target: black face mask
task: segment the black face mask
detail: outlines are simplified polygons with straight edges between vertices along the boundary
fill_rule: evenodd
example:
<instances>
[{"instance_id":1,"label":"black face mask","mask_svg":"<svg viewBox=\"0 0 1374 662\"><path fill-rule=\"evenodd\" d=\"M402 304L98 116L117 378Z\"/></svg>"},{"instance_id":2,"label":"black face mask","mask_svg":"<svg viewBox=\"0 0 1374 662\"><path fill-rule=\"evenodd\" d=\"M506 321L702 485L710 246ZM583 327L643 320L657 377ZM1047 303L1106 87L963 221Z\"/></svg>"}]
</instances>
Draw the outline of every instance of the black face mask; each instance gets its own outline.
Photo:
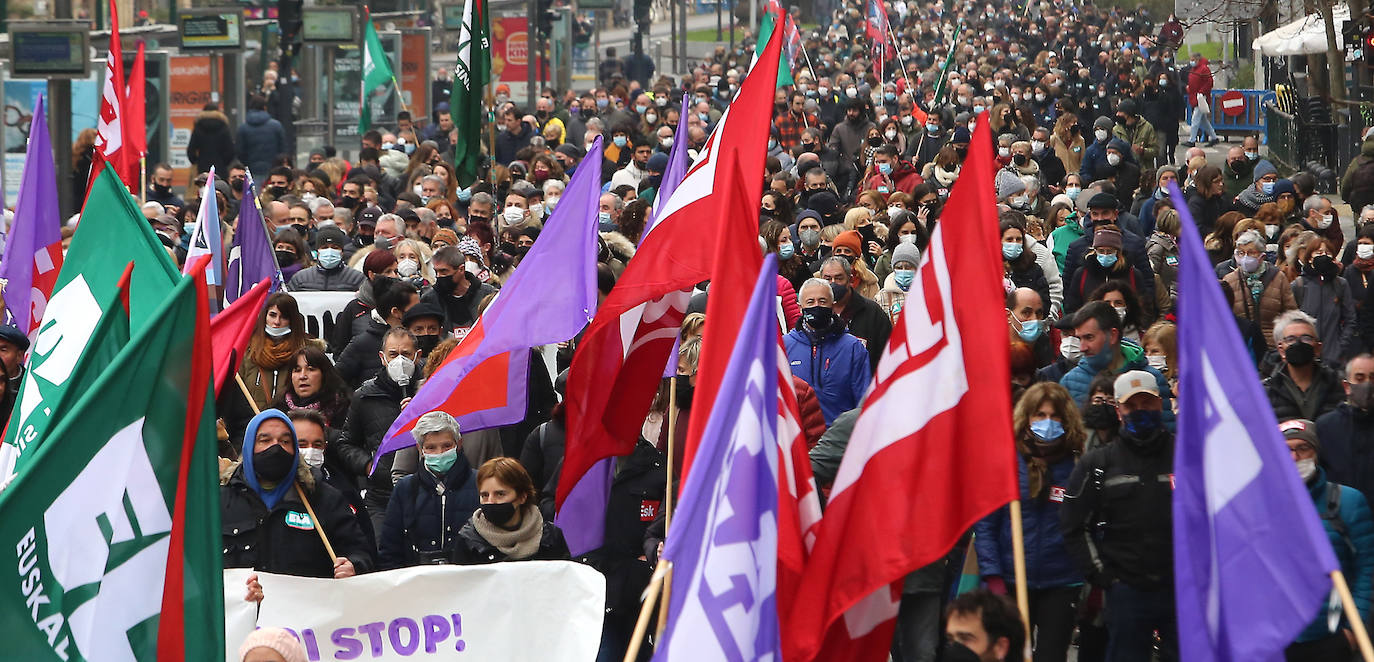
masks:
<instances>
[{"instance_id":1,"label":"black face mask","mask_svg":"<svg viewBox=\"0 0 1374 662\"><path fill-rule=\"evenodd\" d=\"M802 319L805 324L814 331L821 332L829 330L833 325L835 321L835 316L831 306L813 306L802 309Z\"/></svg>"},{"instance_id":2,"label":"black face mask","mask_svg":"<svg viewBox=\"0 0 1374 662\"><path fill-rule=\"evenodd\" d=\"M254 472L260 481L279 482L286 477L292 466L295 455L278 444L274 444L264 451L255 452L253 456Z\"/></svg>"},{"instance_id":3,"label":"black face mask","mask_svg":"<svg viewBox=\"0 0 1374 662\"><path fill-rule=\"evenodd\" d=\"M283 268L293 264L297 261L297 256L295 252L277 250L279 251L275 251L278 266Z\"/></svg>"},{"instance_id":4,"label":"black face mask","mask_svg":"<svg viewBox=\"0 0 1374 662\"><path fill-rule=\"evenodd\" d=\"M816 143L801 143L801 146L804 152L811 153L815 153L818 151Z\"/></svg>"},{"instance_id":5,"label":"black face mask","mask_svg":"<svg viewBox=\"0 0 1374 662\"><path fill-rule=\"evenodd\" d=\"M1086 427L1099 430L1114 430L1120 425L1116 410L1111 404L1095 404L1084 407L1083 416L1083 422Z\"/></svg>"},{"instance_id":6,"label":"black face mask","mask_svg":"<svg viewBox=\"0 0 1374 662\"><path fill-rule=\"evenodd\" d=\"M169 186L157 184L153 184L152 187L155 192L159 195L168 195L171 191L171 187Z\"/></svg>"},{"instance_id":7,"label":"black face mask","mask_svg":"<svg viewBox=\"0 0 1374 662\"><path fill-rule=\"evenodd\" d=\"M309 226L301 224L293 224L291 227L299 234L304 238L309 239Z\"/></svg>"},{"instance_id":8,"label":"black face mask","mask_svg":"<svg viewBox=\"0 0 1374 662\"><path fill-rule=\"evenodd\" d=\"M1338 273L1339 267L1332 257L1327 255L1317 255L1312 260L1312 266L1313 270L1318 276L1324 280L1333 280Z\"/></svg>"},{"instance_id":9,"label":"black face mask","mask_svg":"<svg viewBox=\"0 0 1374 662\"><path fill-rule=\"evenodd\" d=\"M480 508L486 520L491 523L500 526L506 525L510 520L514 519L516 512L516 506L514 502L502 503L481 504Z\"/></svg>"},{"instance_id":10,"label":"black face mask","mask_svg":"<svg viewBox=\"0 0 1374 662\"><path fill-rule=\"evenodd\" d=\"M694 395L694 386L691 382L690 376L678 375L675 383L676 405L681 410L690 410Z\"/></svg>"},{"instance_id":11,"label":"black face mask","mask_svg":"<svg viewBox=\"0 0 1374 662\"><path fill-rule=\"evenodd\" d=\"M434 285L434 289L441 294L448 295L453 293L456 288L454 275L436 277Z\"/></svg>"},{"instance_id":12,"label":"black face mask","mask_svg":"<svg viewBox=\"0 0 1374 662\"><path fill-rule=\"evenodd\" d=\"M873 137L869 137L867 141L869 146L880 146L882 143L882 136L874 136Z\"/></svg>"},{"instance_id":13,"label":"black face mask","mask_svg":"<svg viewBox=\"0 0 1374 662\"><path fill-rule=\"evenodd\" d=\"M374 240L374 234L363 234L359 233L355 239L355 243L359 246L368 246L373 244Z\"/></svg>"},{"instance_id":14,"label":"black face mask","mask_svg":"<svg viewBox=\"0 0 1374 662\"><path fill-rule=\"evenodd\" d=\"M1309 365L1315 360L1316 356L1315 347L1308 343L1299 341L1287 347L1284 358L1289 365L1298 366L1300 367Z\"/></svg>"},{"instance_id":15,"label":"black face mask","mask_svg":"<svg viewBox=\"0 0 1374 662\"><path fill-rule=\"evenodd\" d=\"M1019 153L1013 154L1013 161L1015 165L1024 167L1027 163L1028 159L1025 154Z\"/></svg>"},{"instance_id":16,"label":"black face mask","mask_svg":"<svg viewBox=\"0 0 1374 662\"><path fill-rule=\"evenodd\" d=\"M944 654L942 658L945 662L980 662L980 657L965 645L961 643L953 641L946 641L945 646Z\"/></svg>"},{"instance_id":17,"label":"black face mask","mask_svg":"<svg viewBox=\"0 0 1374 662\"><path fill-rule=\"evenodd\" d=\"M287 187L281 186L273 186L271 187L267 187L266 192L275 198L278 198L286 194L288 191Z\"/></svg>"},{"instance_id":18,"label":"black face mask","mask_svg":"<svg viewBox=\"0 0 1374 662\"><path fill-rule=\"evenodd\" d=\"M849 285L837 283L831 283L832 296L832 300L837 303L844 301L849 291ZM856 261L847 256L843 256L851 265Z\"/></svg>"},{"instance_id":19,"label":"black face mask","mask_svg":"<svg viewBox=\"0 0 1374 662\"><path fill-rule=\"evenodd\" d=\"M440 335L434 334L432 335L416 335L417 348L427 355L440 343Z\"/></svg>"},{"instance_id":20,"label":"black face mask","mask_svg":"<svg viewBox=\"0 0 1374 662\"><path fill-rule=\"evenodd\" d=\"M342 196L335 204L335 206L350 209L356 207L359 199L348 196Z\"/></svg>"}]
</instances>

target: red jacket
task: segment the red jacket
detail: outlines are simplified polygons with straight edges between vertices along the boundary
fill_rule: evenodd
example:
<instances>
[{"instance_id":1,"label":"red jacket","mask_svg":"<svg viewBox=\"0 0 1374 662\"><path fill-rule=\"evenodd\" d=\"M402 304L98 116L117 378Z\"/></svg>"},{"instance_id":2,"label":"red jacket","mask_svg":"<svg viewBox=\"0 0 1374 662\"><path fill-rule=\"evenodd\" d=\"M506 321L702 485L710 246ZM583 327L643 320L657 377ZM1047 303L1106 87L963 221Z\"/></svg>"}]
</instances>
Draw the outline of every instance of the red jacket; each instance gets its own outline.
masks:
<instances>
[{"instance_id":1,"label":"red jacket","mask_svg":"<svg viewBox=\"0 0 1374 662\"><path fill-rule=\"evenodd\" d=\"M893 193L899 191L911 194L917 186L921 185L924 180L914 169L909 162L899 162L890 176L885 177L875 169L871 175L865 180L860 188L859 193L871 190L879 192L885 201ZM890 189L883 192L882 187Z\"/></svg>"},{"instance_id":2,"label":"red jacket","mask_svg":"<svg viewBox=\"0 0 1374 662\"><path fill-rule=\"evenodd\" d=\"M778 274L777 279L777 290L786 324L788 329L794 328L799 320L801 315L796 293L790 281Z\"/></svg>"},{"instance_id":3,"label":"red jacket","mask_svg":"<svg viewBox=\"0 0 1374 662\"><path fill-rule=\"evenodd\" d=\"M1210 100L1210 95L1213 88L1213 76L1205 57L1200 57L1197 65L1191 68L1188 78L1187 93L1189 106L1197 107L1197 95L1201 94Z\"/></svg>"},{"instance_id":4,"label":"red jacket","mask_svg":"<svg viewBox=\"0 0 1374 662\"><path fill-rule=\"evenodd\" d=\"M827 429L823 413L820 408L819 402L813 389L801 378L793 375L792 379L798 402L801 418L802 431L807 443L808 450L814 447Z\"/></svg>"}]
</instances>

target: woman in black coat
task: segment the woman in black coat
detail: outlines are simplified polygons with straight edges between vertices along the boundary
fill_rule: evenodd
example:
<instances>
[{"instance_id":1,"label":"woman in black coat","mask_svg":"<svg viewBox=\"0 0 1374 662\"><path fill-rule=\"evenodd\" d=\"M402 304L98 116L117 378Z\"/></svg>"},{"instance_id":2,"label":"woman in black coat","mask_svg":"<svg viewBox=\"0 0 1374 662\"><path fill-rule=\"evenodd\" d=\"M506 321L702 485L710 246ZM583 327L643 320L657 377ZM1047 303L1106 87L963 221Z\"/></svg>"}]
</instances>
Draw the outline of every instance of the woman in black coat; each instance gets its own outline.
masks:
<instances>
[{"instance_id":1,"label":"woman in black coat","mask_svg":"<svg viewBox=\"0 0 1374 662\"><path fill-rule=\"evenodd\" d=\"M570 560L571 556L562 532L553 522L545 520L539 508L536 491L529 475L517 460L499 456L484 463L477 472L476 479L481 506L461 529L458 543L455 547L455 562L467 565L530 560Z\"/></svg>"},{"instance_id":2,"label":"woman in black coat","mask_svg":"<svg viewBox=\"0 0 1374 662\"><path fill-rule=\"evenodd\" d=\"M1017 212L1004 212L1000 217L1001 244L1005 279L1010 281L1013 289L1024 288L1034 289L1041 297L1042 302L1048 303L1050 299L1049 286L1043 270L1037 262L1035 253L1026 246L1023 216Z\"/></svg>"},{"instance_id":3,"label":"woman in black coat","mask_svg":"<svg viewBox=\"0 0 1374 662\"><path fill-rule=\"evenodd\" d=\"M456 533L465 527L478 505L477 478L460 449L461 437L456 419L441 411L433 411L419 417L412 431L424 462L414 473L400 479L395 485L388 504L379 542L380 566L385 569L427 564L459 563L462 546Z\"/></svg>"}]
</instances>

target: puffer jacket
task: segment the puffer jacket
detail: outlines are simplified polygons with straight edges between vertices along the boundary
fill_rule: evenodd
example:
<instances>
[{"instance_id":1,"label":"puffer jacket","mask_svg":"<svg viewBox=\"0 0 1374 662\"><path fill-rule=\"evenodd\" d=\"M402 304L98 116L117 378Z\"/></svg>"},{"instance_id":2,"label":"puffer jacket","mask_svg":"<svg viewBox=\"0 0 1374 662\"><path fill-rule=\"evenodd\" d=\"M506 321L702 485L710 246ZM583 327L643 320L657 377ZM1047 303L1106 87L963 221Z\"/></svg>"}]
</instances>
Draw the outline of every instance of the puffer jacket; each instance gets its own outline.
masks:
<instances>
[{"instance_id":1,"label":"puffer jacket","mask_svg":"<svg viewBox=\"0 0 1374 662\"><path fill-rule=\"evenodd\" d=\"M186 154L189 161L195 165L198 173L208 172L212 166L221 177L227 177L229 165L235 160L236 152L233 133L229 126L228 119L221 111L202 111L197 117L186 148ZM263 172L259 176L265 178L267 173Z\"/></svg>"},{"instance_id":2,"label":"puffer jacket","mask_svg":"<svg viewBox=\"0 0 1374 662\"><path fill-rule=\"evenodd\" d=\"M1112 375L1119 375L1132 370L1141 370L1149 373L1156 378L1158 389L1162 399L1163 419L1166 425L1172 430L1174 422L1171 400L1172 394L1167 381L1160 372L1149 366L1145 359L1143 349L1137 344L1129 340L1121 340L1118 346L1120 355L1119 367L1112 371ZM1061 378L1059 383L1067 389L1080 408L1085 407L1092 380L1101 372L1108 369L1113 362L1110 358L1105 363L1094 361L1092 357L1084 356L1073 368Z\"/></svg>"},{"instance_id":3,"label":"puffer jacket","mask_svg":"<svg viewBox=\"0 0 1374 662\"><path fill-rule=\"evenodd\" d=\"M335 357L340 356L352 339L366 328L371 322L369 314L376 304L372 291L372 287L369 281L364 280L358 289L356 298L348 303L338 315L329 340L330 350Z\"/></svg>"},{"instance_id":4,"label":"puffer jacket","mask_svg":"<svg viewBox=\"0 0 1374 662\"><path fill-rule=\"evenodd\" d=\"M379 523L392 491L391 469L395 452L385 454L379 459L376 471L369 475L368 468L387 431L401 411L400 401L414 394L415 382L404 389L396 384L384 370L357 389L344 426L344 433L337 446L337 455L344 468L360 479L367 491L366 500L370 510L377 509L373 514L374 523Z\"/></svg>"},{"instance_id":5,"label":"puffer jacket","mask_svg":"<svg viewBox=\"0 0 1374 662\"><path fill-rule=\"evenodd\" d=\"M1222 279L1233 291L1232 311L1237 316L1259 325L1269 349L1274 349L1274 342L1272 336L1274 319L1283 312L1297 308L1297 303L1287 276L1272 265L1265 263L1260 279L1261 290L1257 301L1251 293L1251 289L1245 278L1238 269L1230 271Z\"/></svg>"},{"instance_id":6,"label":"puffer jacket","mask_svg":"<svg viewBox=\"0 0 1374 662\"><path fill-rule=\"evenodd\" d=\"M288 151L284 130L280 122L272 117L264 110L249 110L246 114L244 123L238 127L237 142L240 159L255 176L265 178L276 157Z\"/></svg>"},{"instance_id":7,"label":"puffer jacket","mask_svg":"<svg viewBox=\"0 0 1374 662\"><path fill-rule=\"evenodd\" d=\"M364 283L365 279L362 273L343 265L331 270L323 268L320 264L299 270L289 281L289 289L294 292L315 291L348 292L355 292Z\"/></svg>"},{"instance_id":8,"label":"puffer jacket","mask_svg":"<svg viewBox=\"0 0 1374 662\"><path fill-rule=\"evenodd\" d=\"M1084 230L1078 222L1069 222L1051 232L1049 239L1051 250L1061 274L1065 273L1066 261L1066 256L1071 244L1084 236Z\"/></svg>"},{"instance_id":9,"label":"puffer jacket","mask_svg":"<svg viewBox=\"0 0 1374 662\"><path fill-rule=\"evenodd\" d=\"M510 560L507 555L481 536L470 519L460 531L456 554L456 563L463 565L476 565L503 562ZM571 556L564 536L560 528L552 522L547 520L543 523L538 550L531 558L519 560L570 560Z\"/></svg>"},{"instance_id":10,"label":"puffer jacket","mask_svg":"<svg viewBox=\"0 0 1374 662\"><path fill-rule=\"evenodd\" d=\"M838 415L857 406L867 388L871 375L868 352L859 340L845 331L843 325L837 322L828 332L819 334L800 327L788 333L784 338L786 352L793 374L799 377L815 390L827 425L831 424Z\"/></svg>"},{"instance_id":11,"label":"puffer jacket","mask_svg":"<svg viewBox=\"0 0 1374 662\"><path fill-rule=\"evenodd\" d=\"M1359 210L1368 204L1374 203L1374 137L1362 142L1360 155L1351 161L1346 170L1341 181L1339 191L1342 198L1351 204L1352 209Z\"/></svg>"},{"instance_id":12,"label":"puffer jacket","mask_svg":"<svg viewBox=\"0 0 1374 662\"><path fill-rule=\"evenodd\" d=\"M464 454L459 452L454 464L442 477L442 484L432 471L424 469L400 479L396 484L387 508L379 543L380 566L383 570L418 565L440 559L455 563L460 543L457 535L480 505L475 471L468 463Z\"/></svg>"},{"instance_id":13,"label":"puffer jacket","mask_svg":"<svg viewBox=\"0 0 1374 662\"><path fill-rule=\"evenodd\" d=\"M1332 365L1342 365L1346 358L1354 355L1358 350L1355 302L1349 285L1345 278L1338 276L1329 281L1314 276L1304 275L1297 278L1291 285L1292 294L1300 309L1316 319L1318 336L1322 341L1321 359Z\"/></svg>"},{"instance_id":14,"label":"puffer jacket","mask_svg":"<svg viewBox=\"0 0 1374 662\"><path fill-rule=\"evenodd\" d=\"M1364 496L1356 489L1329 481L1325 472L1319 467L1316 474L1309 482L1308 489L1346 580L1362 621L1369 621L1371 601L1374 596L1374 517ZM1323 601L1314 619L1297 638L1297 642L1315 641L1329 636L1327 602ZM1342 614L1340 628L1350 627L1346 617Z\"/></svg>"},{"instance_id":15,"label":"puffer jacket","mask_svg":"<svg viewBox=\"0 0 1374 662\"><path fill-rule=\"evenodd\" d=\"M1321 464L1327 471L1330 479L1358 490L1368 498L1374 495L1374 411L1361 410L1346 402L1316 419L1316 430L1321 443Z\"/></svg>"},{"instance_id":16,"label":"puffer jacket","mask_svg":"<svg viewBox=\"0 0 1374 662\"><path fill-rule=\"evenodd\" d=\"M1029 496L1026 457L1018 454L1018 469L1027 580L1027 587L1032 590L1080 584L1084 581L1081 570L1067 552L1060 527L1060 510L1076 461L1076 457L1068 456L1050 466L1042 492L1036 499ZM1009 580L1013 577L1013 548L1009 506L1003 506L974 525L974 543L978 558L979 574L983 577L1001 576Z\"/></svg>"}]
</instances>

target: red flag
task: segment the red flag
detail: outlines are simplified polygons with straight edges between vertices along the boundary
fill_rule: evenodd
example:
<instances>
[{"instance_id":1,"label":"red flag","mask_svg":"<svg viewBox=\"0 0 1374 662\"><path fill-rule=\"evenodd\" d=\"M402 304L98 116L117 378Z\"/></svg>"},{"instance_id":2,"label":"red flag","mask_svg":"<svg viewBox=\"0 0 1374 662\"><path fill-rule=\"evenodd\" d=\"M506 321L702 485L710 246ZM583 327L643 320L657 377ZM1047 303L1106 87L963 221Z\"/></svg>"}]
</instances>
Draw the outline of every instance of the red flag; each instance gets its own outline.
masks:
<instances>
[{"instance_id":1,"label":"red flag","mask_svg":"<svg viewBox=\"0 0 1374 662\"><path fill-rule=\"evenodd\" d=\"M779 445L778 528L778 561L776 587L781 631L787 632L790 605L794 604L808 557L815 541L815 534L821 518L821 510L810 462L808 447L789 363L779 333L777 349L779 395L777 441ZM785 660L798 659L794 642L784 637L782 643Z\"/></svg>"},{"instance_id":2,"label":"red flag","mask_svg":"<svg viewBox=\"0 0 1374 662\"><path fill-rule=\"evenodd\" d=\"M216 395L236 369L236 359L242 357L254 330L261 310L270 292L270 279L263 279L248 292L228 306L210 321L210 345L212 349L212 361ZM203 269L196 272L198 277L203 277ZM208 264L209 256L203 256L203 260Z\"/></svg>"},{"instance_id":3,"label":"red flag","mask_svg":"<svg viewBox=\"0 0 1374 662\"><path fill-rule=\"evenodd\" d=\"M732 160L735 185L726 190L726 197L731 205L726 211L721 229L716 236L716 251L706 311L707 319L713 322L704 326L693 401L699 405L692 408L684 444L681 477L685 480L709 417L733 350L737 333L748 310L762 260L757 241L757 224L754 219L761 196L762 179L754 169L754 176L745 176L739 167L741 158L737 150L732 150L736 157ZM769 39L780 43L781 30L774 30L775 39Z\"/></svg>"},{"instance_id":4,"label":"red flag","mask_svg":"<svg viewBox=\"0 0 1374 662\"><path fill-rule=\"evenodd\" d=\"M691 288L696 283L711 278L715 247L700 238L724 233L728 218L745 225L730 196L720 194L742 186L752 194L747 224L755 224L778 67L782 31L775 31L762 55L677 189L659 211L660 219L644 237L634 257L584 334L570 371L567 388L568 443L556 501L560 504L590 466L602 458L631 453L669 358L686 305L685 298L666 295ZM743 183L732 177L732 172L744 173Z\"/></svg>"},{"instance_id":5,"label":"red flag","mask_svg":"<svg viewBox=\"0 0 1374 662\"><path fill-rule=\"evenodd\" d=\"M1011 406L1006 381L1009 365L993 178L994 169L986 114L979 116L969 155L946 207L958 216L938 226L878 370L840 467L817 536L783 640L797 640L798 660L879 661L887 658L903 577L942 557L974 522L1017 496L1016 467L1011 426Z\"/></svg>"},{"instance_id":6,"label":"red flag","mask_svg":"<svg viewBox=\"0 0 1374 662\"><path fill-rule=\"evenodd\" d=\"M129 77L124 100L126 126L124 133L132 150L131 155L135 164L147 154L145 96L145 41L139 40L135 60Z\"/></svg>"},{"instance_id":7,"label":"red flag","mask_svg":"<svg viewBox=\"0 0 1374 662\"><path fill-rule=\"evenodd\" d=\"M89 181L94 182L104 163L114 168L125 185L136 190L137 178L137 156L133 154L133 148L129 145L127 123L123 101L126 93L122 56L118 27L118 16L115 1L110 0L111 24L111 34L107 60L107 68L97 126L96 151L100 158L93 159Z\"/></svg>"}]
</instances>

